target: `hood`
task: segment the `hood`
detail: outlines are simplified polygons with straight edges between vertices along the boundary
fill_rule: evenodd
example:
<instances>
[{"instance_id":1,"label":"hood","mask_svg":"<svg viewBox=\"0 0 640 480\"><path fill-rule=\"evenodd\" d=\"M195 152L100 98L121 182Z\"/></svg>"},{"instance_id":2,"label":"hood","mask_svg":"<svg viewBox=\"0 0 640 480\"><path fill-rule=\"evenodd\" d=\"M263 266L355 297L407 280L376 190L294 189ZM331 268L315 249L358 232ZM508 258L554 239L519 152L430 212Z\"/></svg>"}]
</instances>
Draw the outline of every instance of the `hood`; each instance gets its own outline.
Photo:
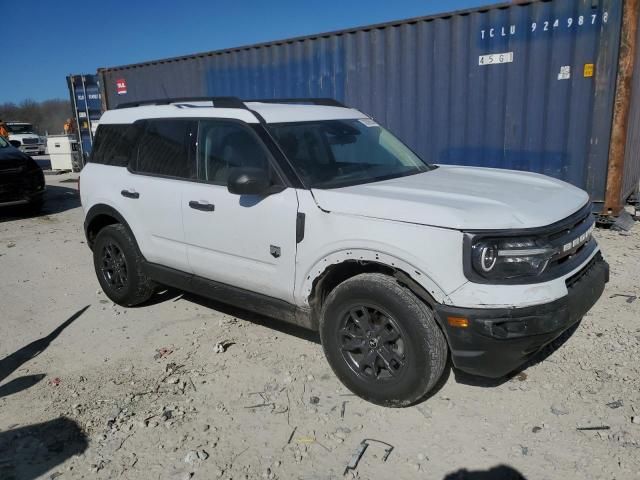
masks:
<instances>
[{"instance_id":1,"label":"hood","mask_svg":"<svg viewBox=\"0 0 640 480\"><path fill-rule=\"evenodd\" d=\"M24 167L27 163L29 159L29 156L25 154L18 149L10 145L0 148L0 171L12 170L18 168Z\"/></svg>"},{"instance_id":2,"label":"hood","mask_svg":"<svg viewBox=\"0 0 640 480\"><path fill-rule=\"evenodd\" d=\"M567 183L542 175L533 173L498 169L454 166L440 166L434 170L420 174L383 181L330 190L312 189L317 204L323 209L332 212L414 223L463 230L486 229L513 229L542 227L563 219L580 209L590 200L587 193Z\"/></svg>"}]
</instances>

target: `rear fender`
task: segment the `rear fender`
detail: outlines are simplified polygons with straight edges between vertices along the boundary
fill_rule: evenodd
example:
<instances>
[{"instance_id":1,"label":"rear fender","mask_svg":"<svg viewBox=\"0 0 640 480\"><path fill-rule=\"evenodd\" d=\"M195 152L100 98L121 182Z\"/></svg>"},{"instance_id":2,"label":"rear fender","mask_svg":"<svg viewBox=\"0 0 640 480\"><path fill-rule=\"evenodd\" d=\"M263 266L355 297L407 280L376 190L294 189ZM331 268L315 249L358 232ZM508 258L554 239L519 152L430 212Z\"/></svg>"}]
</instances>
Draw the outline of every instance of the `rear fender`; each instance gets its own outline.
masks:
<instances>
[{"instance_id":1,"label":"rear fender","mask_svg":"<svg viewBox=\"0 0 640 480\"><path fill-rule=\"evenodd\" d=\"M113 206L101 203L92 206L88 211L85 217L84 226L85 237L90 248L93 248L93 241L90 237L89 232L89 227L94 220L101 215L106 215L112 217L117 220L117 222L125 226L125 227L131 234L138 247L136 238L129 224L119 211L117 211Z\"/></svg>"}]
</instances>

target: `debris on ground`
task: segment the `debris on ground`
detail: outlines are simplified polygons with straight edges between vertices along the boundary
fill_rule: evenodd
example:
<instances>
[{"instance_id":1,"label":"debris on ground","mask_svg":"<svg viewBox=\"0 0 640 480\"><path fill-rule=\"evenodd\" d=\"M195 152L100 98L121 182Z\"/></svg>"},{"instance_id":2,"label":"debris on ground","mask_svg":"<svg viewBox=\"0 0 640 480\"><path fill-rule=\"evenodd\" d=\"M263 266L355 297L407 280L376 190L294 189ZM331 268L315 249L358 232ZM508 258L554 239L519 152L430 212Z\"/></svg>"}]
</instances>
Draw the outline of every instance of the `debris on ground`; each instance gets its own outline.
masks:
<instances>
[{"instance_id":1,"label":"debris on ground","mask_svg":"<svg viewBox=\"0 0 640 480\"><path fill-rule=\"evenodd\" d=\"M524 372L519 372L515 377L518 381L522 382L526 380L528 377L526 373Z\"/></svg>"},{"instance_id":2,"label":"debris on ground","mask_svg":"<svg viewBox=\"0 0 640 480\"><path fill-rule=\"evenodd\" d=\"M220 342L217 342L214 346L213 350L215 354L224 353L230 346L234 345L234 342L228 341L224 341Z\"/></svg>"},{"instance_id":3,"label":"debris on ground","mask_svg":"<svg viewBox=\"0 0 640 480\"><path fill-rule=\"evenodd\" d=\"M613 298L620 297L626 298L626 303L632 304L638 297L636 295L622 294L614 294L609 297L609 298Z\"/></svg>"},{"instance_id":4,"label":"debris on ground","mask_svg":"<svg viewBox=\"0 0 640 480\"><path fill-rule=\"evenodd\" d=\"M356 469L359 463L365 452L371 443L377 443L381 444L385 446L384 454L382 457L382 462L386 462L394 448L393 446L385 442L379 440L373 439L363 439L352 455L348 463L345 468L343 475L346 475L348 472Z\"/></svg>"},{"instance_id":5,"label":"debris on ground","mask_svg":"<svg viewBox=\"0 0 640 480\"><path fill-rule=\"evenodd\" d=\"M173 348L169 347L162 347L158 349L157 349L155 354L153 358L156 360L164 358L172 354L173 352Z\"/></svg>"},{"instance_id":6,"label":"debris on ground","mask_svg":"<svg viewBox=\"0 0 640 480\"><path fill-rule=\"evenodd\" d=\"M621 400L615 400L617 401L613 401L606 404L606 406L612 409L616 409L622 407L623 405L623 401Z\"/></svg>"}]
</instances>

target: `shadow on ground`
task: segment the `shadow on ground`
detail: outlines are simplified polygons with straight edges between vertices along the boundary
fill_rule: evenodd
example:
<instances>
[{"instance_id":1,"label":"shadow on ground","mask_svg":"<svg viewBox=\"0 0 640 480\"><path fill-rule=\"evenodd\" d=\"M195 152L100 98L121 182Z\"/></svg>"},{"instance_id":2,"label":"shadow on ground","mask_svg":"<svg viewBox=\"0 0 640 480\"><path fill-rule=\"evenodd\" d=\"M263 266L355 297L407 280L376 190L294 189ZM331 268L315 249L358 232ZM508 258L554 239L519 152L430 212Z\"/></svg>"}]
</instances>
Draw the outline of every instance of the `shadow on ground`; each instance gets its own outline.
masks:
<instances>
[{"instance_id":1,"label":"shadow on ground","mask_svg":"<svg viewBox=\"0 0 640 480\"><path fill-rule=\"evenodd\" d=\"M499 465L488 470L476 471L471 471L464 469L446 475L443 480L527 480L520 472L509 466L503 465Z\"/></svg>"},{"instance_id":2,"label":"shadow on ground","mask_svg":"<svg viewBox=\"0 0 640 480\"><path fill-rule=\"evenodd\" d=\"M545 361L565 344L577 330L582 321L578 321L549 344L544 347L523 365L506 376L495 379L477 376L473 375L454 369L456 382L471 386L490 388L499 386L517 377L522 375L525 370L535 365Z\"/></svg>"},{"instance_id":3,"label":"shadow on ground","mask_svg":"<svg viewBox=\"0 0 640 480\"><path fill-rule=\"evenodd\" d=\"M10 207L0 207L0 222L29 218L34 218L47 215L52 215L76 208L80 206L80 198L77 188L70 188L65 186L55 185L48 185L45 195L44 205L41 212L34 213L29 210L28 206Z\"/></svg>"},{"instance_id":4,"label":"shadow on ground","mask_svg":"<svg viewBox=\"0 0 640 480\"><path fill-rule=\"evenodd\" d=\"M37 340L23 347L15 352L0 360L0 382L6 378L19 368L25 363L34 358L44 351L60 334L65 329L86 311L89 307L89 304L75 313L48 335ZM0 398L7 395L12 394L30 387L34 385L44 378L44 375L30 375L32 376L21 377L13 380L4 385L0 386Z\"/></svg>"},{"instance_id":5,"label":"shadow on ground","mask_svg":"<svg viewBox=\"0 0 640 480\"><path fill-rule=\"evenodd\" d=\"M50 471L74 455L80 454L88 448L88 439L78 424L74 421L64 417L42 423L11 429L0 433L0 478L4 480L30 480L35 479ZM46 478L56 478L55 472Z\"/></svg>"},{"instance_id":6,"label":"shadow on ground","mask_svg":"<svg viewBox=\"0 0 640 480\"><path fill-rule=\"evenodd\" d=\"M0 398L6 397L10 395L14 394L27 389L33 386L41 381L47 375L43 374L36 374L34 375L30 375L19 377L8 382L3 385L0 385Z\"/></svg>"}]
</instances>

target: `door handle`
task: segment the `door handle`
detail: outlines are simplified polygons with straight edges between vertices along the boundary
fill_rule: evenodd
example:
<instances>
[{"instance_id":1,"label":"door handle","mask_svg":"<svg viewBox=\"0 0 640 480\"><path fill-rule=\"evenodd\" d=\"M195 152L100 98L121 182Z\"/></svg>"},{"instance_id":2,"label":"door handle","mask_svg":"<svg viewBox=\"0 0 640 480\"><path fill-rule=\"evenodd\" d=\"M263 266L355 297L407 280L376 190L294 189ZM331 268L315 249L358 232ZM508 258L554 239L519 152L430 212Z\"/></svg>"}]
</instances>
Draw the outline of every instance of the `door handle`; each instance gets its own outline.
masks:
<instances>
[{"instance_id":1,"label":"door handle","mask_svg":"<svg viewBox=\"0 0 640 480\"><path fill-rule=\"evenodd\" d=\"M215 210L215 206L212 204L205 202L199 201L195 201L191 200L193 201L189 201L189 206L192 208L197 210L211 212Z\"/></svg>"},{"instance_id":2,"label":"door handle","mask_svg":"<svg viewBox=\"0 0 640 480\"><path fill-rule=\"evenodd\" d=\"M122 190L121 193L122 196L133 199L138 199L140 196L141 195L137 192L129 190Z\"/></svg>"}]
</instances>

